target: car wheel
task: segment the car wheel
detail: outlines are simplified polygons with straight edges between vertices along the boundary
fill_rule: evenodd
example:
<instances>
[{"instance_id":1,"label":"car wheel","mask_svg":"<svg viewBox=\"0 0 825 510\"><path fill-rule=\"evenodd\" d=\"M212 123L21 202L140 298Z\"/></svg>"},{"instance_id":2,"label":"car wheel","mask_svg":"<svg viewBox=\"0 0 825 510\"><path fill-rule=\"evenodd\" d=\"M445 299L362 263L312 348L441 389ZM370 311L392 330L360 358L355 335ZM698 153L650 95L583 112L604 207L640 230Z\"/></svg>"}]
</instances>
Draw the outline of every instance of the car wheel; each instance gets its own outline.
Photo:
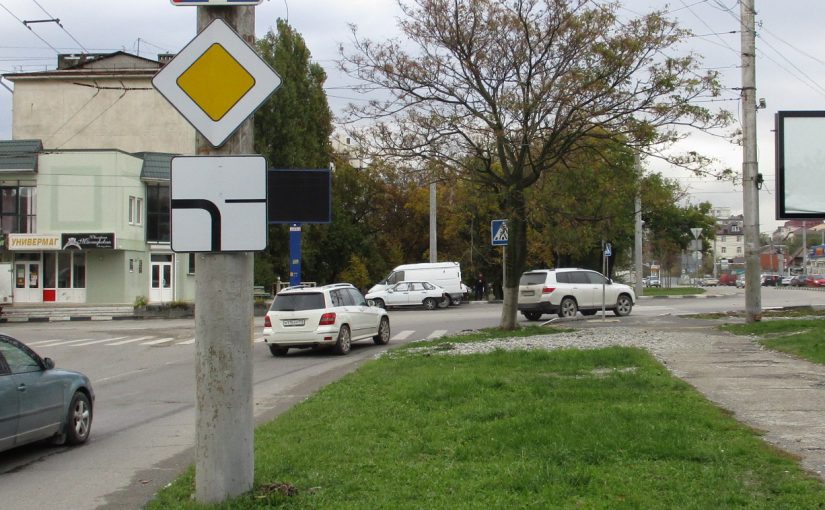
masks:
<instances>
[{"instance_id":1,"label":"car wheel","mask_svg":"<svg viewBox=\"0 0 825 510\"><path fill-rule=\"evenodd\" d=\"M614 314L618 316L626 316L630 314L632 309L633 305L632 301L629 296L623 294L618 297Z\"/></svg>"},{"instance_id":2,"label":"car wheel","mask_svg":"<svg viewBox=\"0 0 825 510\"><path fill-rule=\"evenodd\" d=\"M269 349L273 357L281 357L285 356L288 352L289 348L288 347L284 347L277 345L270 344Z\"/></svg>"},{"instance_id":3,"label":"car wheel","mask_svg":"<svg viewBox=\"0 0 825 510\"><path fill-rule=\"evenodd\" d=\"M85 443L89 437L92 419L92 407L88 398L85 393L78 391L73 396L68 412L66 428L66 442L73 445Z\"/></svg>"},{"instance_id":4,"label":"car wheel","mask_svg":"<svg viewBox=\"0 0 825 510\"><path fill-rule=\"evenodd\" d=\"M581 313L585 316L592 316L596 314L598 310L582 310Z\"/></svg>"},{"instance_id":5,"label":"car wheel","mask_svg":"<svg viewBox=\"0 0 825 510\"><path fill-rule=\"evenodd\" d=\"M423 303L424 307L428 310L433 310L437 308L438 306L438 302L433 298L428 298L423 301Z\"/></svg>"},{"instance_id":6,"label":"car wheel","mask_svg":"<svg viewBox=\"0 0 825 510\"><path fill-rule=\"evenodd\" d=\"M388 343L390 339L390 328L389 319L386 317L382 317L379 325L378 334L373 337L374 343L378 345L384 345Z\"/></svg>"},{"instance_id":7,"label":"car wheel","mask_svg":"<svg viewBox=\"0 0 825 510\"><path fill-rule=\"evenodd\" d=\"M346 325L342 325L335 345L334 350L337 354L344 355L349 354L351 347L351 335L349 327Z\"/></svg>"},{"instance_id":8,"label":"car wheel","mask_svg":"<svg viewBox=\"0 0 825 510\"><path fill-rule=\"evenodd\" d=\"M542 313L540 312L530 311L532 312L522 312L525 318L530 321L538 321L541 317Z\"/></svg>"},{"instance_id":9,"label":"car wheel","mask_svg":"<svg viewBox=\"0 0 825 510\"><path fill-rule=\"evenodd\" d=\"M563 299L560 305L558 315L563 318L571 318L576 316L578 310L576 301L572 298L568 297Z\"/></svg>"},{"instance_id":10,"label":"car wheel","mask_svg":"<svg viewBox=\"0 0 825 510\"><path fill-rule=\"evenodd\" d=\"M382 299L378 298L374 298L373 301L374 305L380 308L384 309L386 308L386 304L385 303Z\"/></svg>"}]
</instances>

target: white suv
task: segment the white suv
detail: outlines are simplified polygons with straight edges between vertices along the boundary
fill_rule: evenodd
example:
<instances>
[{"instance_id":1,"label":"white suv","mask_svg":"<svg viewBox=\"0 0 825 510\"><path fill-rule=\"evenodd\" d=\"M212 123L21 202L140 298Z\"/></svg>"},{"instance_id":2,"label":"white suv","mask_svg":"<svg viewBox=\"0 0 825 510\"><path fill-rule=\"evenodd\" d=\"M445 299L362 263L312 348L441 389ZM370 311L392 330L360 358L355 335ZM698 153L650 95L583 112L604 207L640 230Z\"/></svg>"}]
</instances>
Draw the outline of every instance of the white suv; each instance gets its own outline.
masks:
<instances>
[{"instance_id":1,"label":"white suv","mask_svg":"<svg viewBox=\"0 0 825 510\"><path fill-rule=\"evenodd\" d=\"M285 289L277 294L264 321L263 337L273 356L285 356L290 348L332 347L337 354L348 354L353 341L371 338L378 345L387 344L390 338L390 323L386 310L369 305L360 292L351 284L341 283L317 287L296 286Z\"/></svg>"},{"instance_id":2,"label":"white suv","mask_svg":"<svg viewBox=\"0 0 825 510\"><path fill-rule=\"evenodd\" d=\"M636 299L633 289L627 285L616 283L595 271L576 268L559 268L528 271L522 274L519 284L518 309L528 320L539 320L543 314L557 313L561 317L574 317L579 310L584 315L593 315L602 309L604 288L604 305L607 310L612 310L617 316L625 316L630 314Z\"/></svg>"}]
</instances>

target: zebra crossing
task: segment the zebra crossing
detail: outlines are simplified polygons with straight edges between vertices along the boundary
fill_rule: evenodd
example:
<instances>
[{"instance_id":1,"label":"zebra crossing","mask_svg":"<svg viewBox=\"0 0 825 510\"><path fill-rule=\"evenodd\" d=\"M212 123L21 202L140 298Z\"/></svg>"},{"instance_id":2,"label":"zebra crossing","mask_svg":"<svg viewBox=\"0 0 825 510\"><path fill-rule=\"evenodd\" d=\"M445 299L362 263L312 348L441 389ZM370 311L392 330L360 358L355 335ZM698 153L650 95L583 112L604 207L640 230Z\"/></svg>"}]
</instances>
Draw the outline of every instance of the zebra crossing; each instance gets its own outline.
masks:
<instances>
[{"instance_id":1,"label":"zebra crossing","mask_svg":"<svg viewBox=\"0 0 825 510\"><path fill-rule=\"evenodd\" d=\"M162 336L158 335L145 335L141 336L119 336L103 338L92 338L66 339L56 338L29 342L25 343L32 348L51 348L64 347L69 349L92 346L109 347L134 346L146 346L150 347L179 345L181 346L194 345L196 338ZM408 340L416 334L416 330L402 330L391 337L390 341L397 341ZM447 334L448 330L435 330L425 337L417 339L433 340ZM261 343L265 340L263 336L257 336L253 339L253 343Z\"/></svg>"}]
</instances>

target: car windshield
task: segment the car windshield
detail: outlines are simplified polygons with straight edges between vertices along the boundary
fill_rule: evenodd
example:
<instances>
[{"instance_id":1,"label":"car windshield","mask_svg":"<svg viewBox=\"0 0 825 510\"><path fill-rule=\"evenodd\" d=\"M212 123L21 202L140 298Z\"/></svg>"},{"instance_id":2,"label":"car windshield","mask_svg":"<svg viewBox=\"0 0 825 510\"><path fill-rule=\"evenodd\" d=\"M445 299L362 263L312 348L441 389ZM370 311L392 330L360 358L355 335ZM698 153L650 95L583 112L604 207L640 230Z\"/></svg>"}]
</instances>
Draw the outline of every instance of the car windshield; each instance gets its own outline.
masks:
<instances>
[{"instance_id":1,"label":"car windshield","mask_svg":"<svg viewBox=\"0 0 825 510\"><path fill-rule=\"evenodd\" d=\"M521 277L520 281L520 285L530 285L543 284L546 279L546 273L542 272L537 272L533 273L524 273Z\"/></svg>"},{"instance_id":2,"label":"car windshield","mask_svg":"<svg viewBox=\"0 0 825 510\"><path fill-rule=\"evenodd\" d=\"M324 297L322 293L317 292L303 293L277 294L270 309L272 311L297 311L323 309L325 308Z\"/></svg>"}]
</instances>

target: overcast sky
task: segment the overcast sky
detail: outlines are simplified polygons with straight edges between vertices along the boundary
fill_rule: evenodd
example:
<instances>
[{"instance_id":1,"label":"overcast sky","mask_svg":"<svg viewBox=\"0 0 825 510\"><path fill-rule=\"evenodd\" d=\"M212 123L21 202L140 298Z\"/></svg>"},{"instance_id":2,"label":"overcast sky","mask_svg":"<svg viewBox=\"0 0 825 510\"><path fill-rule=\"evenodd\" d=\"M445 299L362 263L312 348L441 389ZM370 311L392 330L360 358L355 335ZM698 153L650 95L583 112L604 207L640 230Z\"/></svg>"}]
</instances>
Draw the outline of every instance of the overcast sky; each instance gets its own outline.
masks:
<instances>
[{"instance_id":1,"label":"overcast sky","mask_svg":"<svg viewBox=\"0 0 825 510\"><path fill-rule=\"evenodd\" d=\"M178 52L196 33L195 7L175 7L167 0L85 0L73 3L60 0L0 0L0 73L54 69L57 53L126 51L150 58L164 52ZM821 0L757 0L757 97L764 98L768 107L758 112L759 170L766 180L760 196L760 231L771 231L782 222L775 220L774 114L781 110L825 110L825 3ZM259 38L274 26L276 18L286 18L305 39L314 59L328 71L327 91L331 107L337 113L350 100L365 100L346 87L352 83L335 70L338 45L350 43L349 23L358 25L360 34L379 40L394 35L398 10L395 0L266 0L256 8L256 33ZM686 48L704 56L707 67L721 70L727 90L721 100L709 105L728 109L740 118L737 88L741 86L739 16L739 3L733 0L675 0L667 3L650 0L626 0L620 13L627 16L665 8L696 35ZM708 201L717 206L730 207L733 214L742 213L742 187L691 176L683 171L665 167L657 161L647 161L645 167L679 180L690 192L690 202ZM721 138L693 135L683 147L720 159L737 172L741 172L742 149ZM0 139L11 139L11 93L0 86ZM20 22L58 18L63 28L54 23L35 23L28 29Z\"/></svg>"}]
</instances>

